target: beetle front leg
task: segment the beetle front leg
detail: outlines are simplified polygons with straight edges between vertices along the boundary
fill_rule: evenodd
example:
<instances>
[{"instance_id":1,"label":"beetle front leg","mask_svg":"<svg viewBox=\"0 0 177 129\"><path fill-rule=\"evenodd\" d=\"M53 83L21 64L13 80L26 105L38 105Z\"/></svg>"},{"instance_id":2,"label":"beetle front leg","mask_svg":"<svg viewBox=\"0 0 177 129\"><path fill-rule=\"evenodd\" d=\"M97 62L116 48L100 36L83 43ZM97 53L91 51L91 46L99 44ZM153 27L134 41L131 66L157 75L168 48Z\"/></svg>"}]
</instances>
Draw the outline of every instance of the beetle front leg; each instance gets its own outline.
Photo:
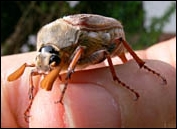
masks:
<instances>
[{"instance_id":1,"label":"beetle front leg","mask_svg":"<svg viewBox=\"0 0 177 129\"><path fill-rule=\"evenodd\" d=\"M60 100L55 103L61 102L59 103L64 104L62 102L66 89L67 89L68 81L71 77L72 73L74 73L74 70L77 64L77 63L81 56L84 50L84 46L79 46L78 48L77 46L75 53L74 51L74 55L72 55L73 59L72 57L71 62L68 68L68 71L65 79L66 81L64 85L64 87L61 94Z\"/></svg>"},{"instance_id":2,"label":"beetle front leg","mask_svg":"<svg viewBox=\"0 0 177 129\"><path fill-rule=\"evenodd\" d=\"M68 68L68 71L66 79L70 79L72 73L73 73L77 63L81 56L83 52L85 47L83 46L79 46L78 48L77 46L75 53L74 51L74 55L72 55L73 59L72 57L71 62Z\"/></svg>"},{"instance_id":3,"label":"beetle front leg","mask_svg":"<svg viewBox=\"0 0 177 129\"><path fill-rule=\"evenodd\" d=\"M118 43L122 42L122 43L127 50L132 56L138 64L141 69L142 67L155 75L161 78L163 82L163 84L167 84L167 83L166 79L162 76L160 75L162 74L158 73L154 70L153 70L147 66L146 66L144 61L137 56L137 55L128 44L125 40L121 38L118 38L114 40L116 44L116 41Z\"/></svg>"},{"instance_id":4,"label":"beetle front leg","mask_svg":"<svg viewBox=\"0 0 177 129\"><path fill-rule=\"evenodd\" d=\"M34 89L33 80L33 76L40 75L44 74L42 73L38 73L38 72L33 70L33 72L32 70L29 78L30 86L28 91L29 99L29 104L24 113L26 123L27 122L29 122L28 119L30 117L29 113L31 108L32 102L33 104L34 94Z\"/></svg>"}]
</instances>

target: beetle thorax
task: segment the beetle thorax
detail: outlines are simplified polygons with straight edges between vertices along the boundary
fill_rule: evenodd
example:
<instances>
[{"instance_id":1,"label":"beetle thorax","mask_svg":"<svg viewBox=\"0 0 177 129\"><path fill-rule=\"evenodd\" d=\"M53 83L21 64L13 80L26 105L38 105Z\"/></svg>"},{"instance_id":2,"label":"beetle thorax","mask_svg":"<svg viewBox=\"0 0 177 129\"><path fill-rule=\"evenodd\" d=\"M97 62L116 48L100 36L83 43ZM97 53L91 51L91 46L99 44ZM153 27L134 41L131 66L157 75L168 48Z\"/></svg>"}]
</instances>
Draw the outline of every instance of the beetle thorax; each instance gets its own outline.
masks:
<instances>
[{"instance_id":1,"label":"beetle thorax","mask_svg":"<svg viewBox=\"0 0 177 129\"><path fill-rule=\"evenodd\" d=\"M61 49L72 45L77 43L80 35L80 30L79 30L75 27L69 24L61 19L59 19L51 23L46 25L38 32L37 41L37 50L39 50L42 45L47 45L45 44L51 43L51 44L56 46L56 47Z\"/></svg>"}]
</instances>

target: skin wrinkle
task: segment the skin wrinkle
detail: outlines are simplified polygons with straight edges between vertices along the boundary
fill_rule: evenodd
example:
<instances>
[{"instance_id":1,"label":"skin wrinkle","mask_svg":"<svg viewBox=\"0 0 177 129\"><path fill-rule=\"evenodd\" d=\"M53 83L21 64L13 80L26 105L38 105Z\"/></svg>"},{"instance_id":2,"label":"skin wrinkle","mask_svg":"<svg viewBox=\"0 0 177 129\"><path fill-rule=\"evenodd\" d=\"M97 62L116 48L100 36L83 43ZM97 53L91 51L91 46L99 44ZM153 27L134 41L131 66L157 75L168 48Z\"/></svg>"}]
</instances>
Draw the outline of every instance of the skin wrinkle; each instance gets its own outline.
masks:
<instances>
[{"instance_id":1,"label":"skin wrinkle","mask_svg":"<svg viewBox=\"0 0 177 129\"><path fill-rule=\"evenodd\" d=\"M93 118L95 122L92 125L91 122L89 127L103 127L100 125L102 122L100 123L98 118L102 116L100 111L98 109L98 107L93 106L95 105L94 102L100 103L99 101L100 99L102 100L106 99L108 101L104 102L100 102L103 104L105 104L101 106L104 107L102 110L106 109L105 108L104 105L110 106L113 107L115 106L112 106L112 101L109 101L113 99L112 96L111 94L107 93L107 91L103 88L105 87L101 87L96 84L92 83L80 82L76 83L74 80L74 84L72 81L70 84L70 90L69 88L65 97L65 105L67 112L72 120L71 125L68 127L86 127L82 125L86 125L89 123L87 122L82 123L78 123L78 121L80 118L81 117L83 121L85 121L85 119L88 119L88 118L83 119L84 118L83 109L76 105L83 102L82 97L84 94L84 99L86 99L86 101L90 101L91 99L91 103L85 103L84 105L85 109L87 105L89 109L95 107L96 109L94 110L98 111L97 114L96 118ZM89 97L86 97L88 93L84 93L82 89L87 89L87 91L89 90L93 95L96 93L98 97L93 99L89 94ZM111 96L109 99L104 97L102 99L103 92L100 92L103 90L106 94L110 94L107 96ZM106 112L112 113L113 110L116 114L117 109L113 108L112 107L112 111L108 111ZM73 101L71 97L69 96L79 97L78 99L76 98L77 99ZM94 112L92 111L87 110L88 114L88 115L89 119L91 119L90 116L89 112L92 113ZM105 125L109 120L110 119L105 119L103 125ZM80 88L77 86L81 86L82 87L80 91ZM78 112L76 116L75 110L76 111ZM77 94L77 92L79 92L79 96ZM84 87L82 86L84 83ZM119 119L119 115L117 116ZM101 89L98 91L96 90ZM72 93L71 91L72 88ZM78 109L79 111L76 110ZM78 118L79 115L80 117ZM112 126L114 127L113 124ZM97 103L96 105L98 105ZM117 113L119 114L119 112ZM118 123L120 123L119 121ZM108 116L108 113L107 114ZM98 126L99 125L101 126Z\"/></svg>"},{"instance_id":2,"label":"skin wrinkle","mask_svg":"<svg viewBox=\"0 0 177 129\"><path fill-rule=\"evenodd\" d=\"M110 93L112 94L115 94L114 96L118 96L116 94L118 94L118 92L114 92L114 91L117 91L114 89L114 90L112 90ZM127 90L125 88L121 88L121 86L118 86L119 88L124 89L124 93L126 91L127 92ZM75 78L75 76L72 77L72 80L76 80L77 81L77 79ZM133 105L134 103L136 104L137 102L136 101L133 101L131 100ZM140 72L148 72L144 70L139 70ZM109 72L109 71L105 73L102 73L104 75ZM122 110L127 107L124 107L123 105ZM108 92L110 88L108 86L107 89L108 89ZM106 85L103 80L102 84L105 84ZM78 74L79 72L75 73L75 75ZM150 74L152 77L155 77L153 75ZM85 82L85 80L82 80L82 82ZM125 94L131 94L129 92ZM137 66L136 67L139 69L139 67ZM156 79L159 80L159 79L155 78L155 81ZM87 71L84 71L86 73ZM90 81L90 79L87 78ZM118 97L115 98L118 99ZM120 100L117 100L117 101L120 101ZM126 65L125 63L124 65ZM134 75L133 73L132 74ZM100 77L102 78L101 76ZM101 79L104 80L104 79ZM73 81L71 83L73 82ZM140 101L138 100L138 101ZM121 68L120 68L121 69ZM79 76L79 75L78 75ZM94 77L93 77L94 78ZM101 80L100 80L101 81ZM75 82L75 81L74 81ZM127 81L126 81L127 82ZM100 83L101 83L101 82ZM122 96L122 95L121 95ZM132 97L131 97L132 98ZM140 99L141 99L141 98Z\"/></svg>"},{"instance_id":3,"label":"skin wrinkle","mask_svg":"<svg viewBox=\"0 0 177 129\"><path fill-rule=\"evenodd\" d=\"M89 86L89 84L95 86L99 86L97 87L103 88L108 92L109 92L109 96L110 95L113 97L113 95L106 89L104 88L106 87L102 85L100 81L98 82L95 81L91 82L84 79L85 80L79 80L78 82L77 78L75 81L75 78L72 77L72 80L70 80L69 85L77 85L75 86L81 85L83 84L84 86L88 84ZM65 98L65 105L64 105L66 109L64 109L68 111L65 113L69 115L68 116L67 118L68 118L70 122L69 121L70 125L69 123L70 126L68 127L79 127L75 125L73 121L74 119L72 116L72 111L70 111L71 106L67 106L70 101L72 101L72 98L69 97L67 93L66 94L64 98ZM114 106L114 108L115 106L117 111L119 106L115 103L114 97L113 99L112 97L114 104L113 104ZM69 86L72 87L76 87L74 86ZM120 120L118 123L120 124ZM119 117L120 119L120 116Z\"/></svg>"},{"instance_id":4,"label":"skin wrinkle","mask_svg":"<svg viewBox=\"0 0 177 129\"><path fill-rule=\"evenodd\" d=\"M152 74L151 73L147 74L148 73L146 70L146 78L149 79L156 81L156 83L160 84L160 86L155 87L151 89L144 91L141 90L142 86L137 90L141 93L149 96L147 99L150 97L152 102L157 102L160 104L154 103L156 106L160 106L160 109L164 109L164 107L168 108L162 112L161 112L164 117L163 118L167 120L163 121L164 123L159 124L161 125L169 127L176 127L176 117L174 114L176 107L174 104L176 101L176 92L175 88L176 82L174 78L177 74L173 71L176 69L169 69L169 66L165 67L166 63L164 63L163 68L160 64L152 67L152 68L156 68L160 70L163 70L166 77L172 81L168 81L168 85L172 86L170 87L164 88L164 86L163 86L159 83L160 81L161 80L156 77L152 76ZM124 88L117 86L118 90L118 95L119 101L123 101L120 103L126 107L122 109L126 109L127 116L132 116L132 112L128 110L127 109L128 109L134 105L129 106L131 104L125 103L130 100L130 102L134 103L136 102L132 101L133 95ZM8 61L13 62L10 58L2 63L2 69L5 70L4 67L8 68L6 72L5 76L10 74L7 71L12 71L18 67L18 65L16 65L16 67L14 62L14 67L9 63L3 64ZM27 84L22 86L26 88L22 88L17 90L21 90L22 96L22 97L27 98L27 99L23 101L28 101L28 97L25 97L25 93L28 89ZM135 109L139 112L132 117L126 120L136 120L139 114L140 115L142 110L138 110L138 108ZM7 88L8 90L13 89L11 90L13 93L13 90L17 88L11 85L11 87L9 82L8 84L4 84L4 87L9 87L11 88ZM162 99L158 99L154 98L155 96L159 98L155 93L156 93L156 88L162 89L157 91L163 96L159 97ZM136 82L137 80L133 80L129 79L128 81L124 80L127 84L131 84L132 82ZM147 120L146 122L148 125L149 120L143 117L142 116L143 119L138 118L140 119L139 123L141 126L141 120ZM72 77L76 77L78 75L85 75L83 74L77 74L80 72L75 72ZM150 109L152 109L147 106L145 106L141 104L139 104L139 106ZM23 105L19 105L22 107L20 107L22 112L27 107L23 107ZM103 74L104 72L100 70L102 74L99 74L99 78L100 78L104 76ZM103 79L99 79L94 82L99 82L98 81L98 80L102 80L102 84L104 84L104 77ZM91 73L87 74L87 71L80 71L88 75L92 75ZM25 72L22 78L23 78L29 75ZM10 84L17 85L17 87L18 87L17 83L19 82L19 79L16 84L14 80L14 82ZM22 128L22 121L25 119L21 119L21 123L20 121L18 121ZM94 69L96 70L92 70L92 73L96 72L95 74L96 74L98 69ZM137 76L140 78L137 78L140 83L140 81L142 76ZM125 124L124 127L127 127L128 125L129 124L131 125L132 123L128 123L127 122L127 126ZM18 64L21 64L20 60L15 58L15 60L19 60ZM26 59L22 58L22 62L24 63ZM145 81L144 81L140 84L146 85ZM4 78L4 74L1 73L1 77ZM47 96L47 92L44 92L44 96ZM14 96L14 95L10 93L7 95L11 96L10 95ZM120 73L119 71L118 77L120 74L120 78L122 78ZM168 71L165 71L164 67L165 68L167 68ZM26 61L27 61L31 60L30 59L29 57ZM110 76L109 72L105 72ZM40 95L40 90L38 93L39 97ZM42 101L45 101L44 97L43 99L42 97ZM105 78L110 80L111 75L109 78ZM15 94L20 92L14 92L14 94ZM59 97L58 93L57 95L57 99ZM149 125L153 125L154 124L149 123ZM132 73L134 77L136 75ZM150 74L151 78L148 78ZM92 77L94 81L95 77ZM133 83L132 86L136 86ZM116 69L120 67L117 67L116 65ZM145 88L150 88L149 86ZM6 119L1 117L3 119L2 120ZM163 101L162 105L161 101ZM39 106L35 108L39 108ZM144 127L143 125L140 127ZM10 109L13 110L14 108ZM43 119L43 116L42 118L39 119ZM123 65L126 66L126 64ZM140 70L138 71L143 71L141 70ZM89 77L90 76L86 77L89 78ZM22 79L20 80L25 80L23 79ZM22 84L23 83L19 84L22 85ZM152 90L152 92L149 91ZM170 101L167 100L170 99ZM16 106L14 105L13 105L11 106ZM5 111L5 109L2 110ZM163 112L166 111L166 113ZM7 120L10 121L10 119ZM4 60L6 59L5 57ZM151 64L154 62L150 63ZM73 88L76 86L72 87ZM142 95L141 98L143 97ZM126 99L129 98L128 100Z\"/></svg>"},{"instance_id":5,"label":"skin wrinkle","mask_svg":"<svg viewBox=\"0 0 177 129\"><path fill-rule=\"evenodd\" d=\"M1 92L1 101L3 98L4 103L1 103L1 111L2 115L1 113L1 118L6 115L7 116L9 117L4 117L7 119L2 122L1 120L1 124L3 124L5 128L6 127L10 127L9 121L12 120L10 123L15 127L19 127L16 123L14 118L13 120L13 116L14 116L12 111L13 111L11 107L10 109L10 103L8 102L11 102L7 100L9 100L7 87L6 89L4 86L5 85L4 82L6 81L1 80L1 87L2 85ZM9 110L7 111L9 112L4 113L6 112L2 112L3 107Z\"/></svg>"},{"instance_id":6,"label":"skin wrinkle","mask_svg":"<svg viewBox=\"0 0 177 129\"><path fill-rule=\"evenodd\" d=\"M120 93L122 91L124 91L125 92L126 90L126 94L127 94L131 96L129 93L130 92L127 92L127 90L119 87L118 85ZM73 73L72 80L74 79L75 80L77 76L79 77L78 73L80 72L76 72L74 75ZM104 72L107 73L109 73L108 76L109 74L109 81L111 77L109 72L109 71ZM100 78L103 78L101 77L105 74L103 72L100 76L99 74ZM103 85L104 83L104 79L101 79ZM87 71L80 71L83 72L86 74L87 74ZM121 95L122 97L122 99L125 95ZM92 70L93 73L96 73L94 72L96 71ZM97 81L93 80L95 82L99 81L97 79ZM123 65L126 67L126 64ZM132 99L132 97L129 98ZM91 73L90 75L92 75ZM94 76L93 78L95 78ZM85 79L87 79L86 77ZM118 67L117 66L117 68L118 68ZM108 68L107 69L108 71ZM120 67L120 69L121 69L121 68ZM101 69L100 68L100 70L101 70ZM77 75L76 76L76 74L77 74ZM79 78L78 77L78 79L79 79ZM156 79L155 78L155 80L156 80ZM83 79L83 81L84 81L84 80Z\"/></svg>"}]
</instances>

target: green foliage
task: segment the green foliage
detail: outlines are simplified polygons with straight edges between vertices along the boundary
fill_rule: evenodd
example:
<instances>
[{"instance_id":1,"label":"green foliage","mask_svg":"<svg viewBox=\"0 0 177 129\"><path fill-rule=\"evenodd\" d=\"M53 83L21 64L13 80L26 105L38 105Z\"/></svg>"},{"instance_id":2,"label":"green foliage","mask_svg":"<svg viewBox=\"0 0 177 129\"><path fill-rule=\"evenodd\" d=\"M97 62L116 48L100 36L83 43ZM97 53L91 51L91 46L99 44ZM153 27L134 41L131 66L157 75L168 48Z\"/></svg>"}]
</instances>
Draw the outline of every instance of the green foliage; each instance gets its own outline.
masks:
<instances>
[{"instance_id":1,"label":"green foliage","mask_svg":"<svg viewBox=\"0 0 177 129\"><path fill-rule=\"evenodd\" d=\"M152 22L150 26L147 30L142 31L140 37L139 35L138 43L136 44L134 44L131 46L135 49L140 49L145 48L152 45L153 44L159 41L158 40L158 39L162 33L162 31L165 25L168 24L170 16L175 12L176 8L176 4L171 4L171 5L164 14L160 17L159 18L155 17L152 20ZM132 36L131 34L130 36Z\"/></svg>"},{"instance_id":2,"label":"green foliage","mask_svg":"<svg viewBox=\"0 0 177 129\"><path fill-rule=\"evenodd\" d=\"M168 22L169 16L173 13L176 8L176 5L170 8L165 15L160 18L154 18L153 22L149 29L150 30L145 30L143 26L145 13L143 9L141 1L80 1L75 7L70 7L69 3L65 1L27 1L23 2L21 1L17 1L11 2L1 1L1 45L3 48L2 55L8 54L17 53L21 52L21 47L25 45L29 45L30 51L35 51L35 46L30 45L26 43L29 35L33 34L37 34L38 30L44 25L58 18L68 15L72 14L85 13L98 14L106 16L113 17L119 20L123 24L127 40L133 47L133 48L140 49L149 45L156 42L158 38L162 31L164 24Z\"/></svg>"},{"instance_id":3,"label":"green foliage","mask_svg":"<svg viewBox=\"0 0 177 129\"><path fill-rule=\"evenodd\" d=\"M127 1L129 2L121 1L103 1L95 2L87 1L83 1L75 7L75 9L81 11L77 13L85 13L98 14L106 16L113 17L121 21L124 26L125 30L131 33L135 32L135 30L140 30L141 27L142 29L143 24L144 14L142 6L142 2L134 1Z\"/></svg>"}]
</instances>

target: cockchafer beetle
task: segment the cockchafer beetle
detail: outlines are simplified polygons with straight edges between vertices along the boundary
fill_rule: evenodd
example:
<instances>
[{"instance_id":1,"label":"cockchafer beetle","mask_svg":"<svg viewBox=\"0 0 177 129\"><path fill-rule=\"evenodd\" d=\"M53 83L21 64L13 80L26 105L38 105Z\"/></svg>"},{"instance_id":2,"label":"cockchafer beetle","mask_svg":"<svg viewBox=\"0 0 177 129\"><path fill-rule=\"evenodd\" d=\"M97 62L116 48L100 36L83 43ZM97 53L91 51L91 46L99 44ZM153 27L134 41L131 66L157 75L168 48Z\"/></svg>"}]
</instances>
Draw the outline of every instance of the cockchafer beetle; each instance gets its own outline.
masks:
<instances>
[{"instance_id":1,"label":"cockchafer beetle","mask_svg":"<svg viewBox=\"0 0 177 129\"><path fill-rule=\"evenodd\" d=\"M98 15L90 14L77 14L63 17L58 19L53 22L46 25L38 32L37 39L37 49L38 53L35 64L29 64L25 63L18 69L8 77L8 81L13 81L19 78L23 74L26 67L37 67L31 71L30 79L30 83L29 94L30 103L24 114L27 118L34 97L33 92L33 81L32 77L38 75L45 75L44 79L41 82L41 87L49 92L52 88L53 84L57 77L60 77L59 73L63 70L67 70L64 88L62 91L60 99L58 102L62 103L63 98L68 85L68 81L74 71L75 67L86 67L86 66L99 63L106 59L108 60L109 67L112 74L113 80L116 81L136 95L137 100L139 95L136 91L132 89L118 78L115 72L111 58L115 56L119 56L123 63L127 62L127 58L125 56L125 52L128 51L133 57L141 69L143 68L156 75L162 79L164 83L167 83L165 78L163 78L160 74L146 66L144 61L139 58L131 48L126 41L124 33L123 27L120 22L115 19Z\"/></svg>"}]
</instances>

